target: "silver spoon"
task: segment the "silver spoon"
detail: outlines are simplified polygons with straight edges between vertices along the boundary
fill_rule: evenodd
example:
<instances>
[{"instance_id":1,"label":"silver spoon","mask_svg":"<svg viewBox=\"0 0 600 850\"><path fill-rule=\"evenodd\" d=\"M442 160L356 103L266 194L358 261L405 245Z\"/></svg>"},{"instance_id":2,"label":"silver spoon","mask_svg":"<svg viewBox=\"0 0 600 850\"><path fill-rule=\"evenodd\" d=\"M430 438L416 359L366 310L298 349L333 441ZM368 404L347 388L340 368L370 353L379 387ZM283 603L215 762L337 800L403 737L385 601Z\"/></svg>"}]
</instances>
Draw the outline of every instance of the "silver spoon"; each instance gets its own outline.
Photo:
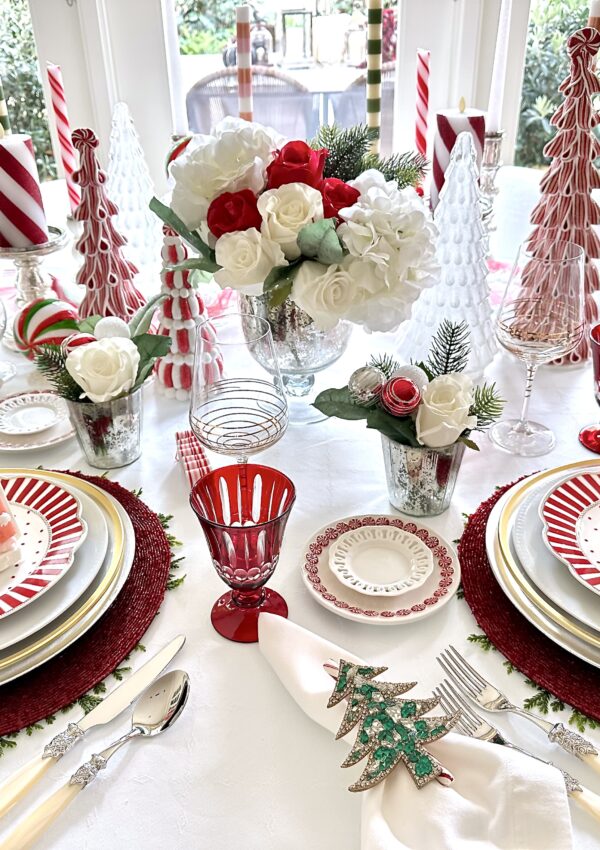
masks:
<instances>
[{"instance_id":1,"label":"silver spoon","mask_svg":"<svg viewBox=\"0 0 600 850\"><path fill-rule=\"evenodd\" d=\"M72 801L96 776L99 771L105 768L109 759L126 743L136 737L143 736L152 737L166 730L176 721L185 707L189 693L189 676L183 671L176 670L162 676L144 691L134 706L131 730L108 747L99 753L95 754L74 773L70 780L19 823L16 827L0 845L0 850L26 850L33 845L45 830Z\"/></svg>"}]
</instances>

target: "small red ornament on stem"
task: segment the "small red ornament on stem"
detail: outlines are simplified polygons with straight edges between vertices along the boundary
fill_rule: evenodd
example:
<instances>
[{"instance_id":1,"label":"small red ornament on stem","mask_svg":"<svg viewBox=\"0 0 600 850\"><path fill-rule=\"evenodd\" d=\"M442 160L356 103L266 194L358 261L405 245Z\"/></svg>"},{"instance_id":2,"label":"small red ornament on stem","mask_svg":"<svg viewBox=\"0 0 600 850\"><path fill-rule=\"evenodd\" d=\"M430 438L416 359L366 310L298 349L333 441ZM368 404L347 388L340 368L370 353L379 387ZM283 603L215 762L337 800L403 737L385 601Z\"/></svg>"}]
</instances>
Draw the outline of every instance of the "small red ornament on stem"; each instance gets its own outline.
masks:
<instances>
[{"instance_id":1,"label":"small red ornament on stem","mask_svg":"<svg viewBox=\"0 0 600 850\"><path fill-rule=\"evenodd\" d=\"M381 395L381 402L386 411L395 416L407 416L414 412L418 407L421 401L421 392L414 382L408 378L400 376L389 379L383 388Z\"/></svg>"}]
</instances>

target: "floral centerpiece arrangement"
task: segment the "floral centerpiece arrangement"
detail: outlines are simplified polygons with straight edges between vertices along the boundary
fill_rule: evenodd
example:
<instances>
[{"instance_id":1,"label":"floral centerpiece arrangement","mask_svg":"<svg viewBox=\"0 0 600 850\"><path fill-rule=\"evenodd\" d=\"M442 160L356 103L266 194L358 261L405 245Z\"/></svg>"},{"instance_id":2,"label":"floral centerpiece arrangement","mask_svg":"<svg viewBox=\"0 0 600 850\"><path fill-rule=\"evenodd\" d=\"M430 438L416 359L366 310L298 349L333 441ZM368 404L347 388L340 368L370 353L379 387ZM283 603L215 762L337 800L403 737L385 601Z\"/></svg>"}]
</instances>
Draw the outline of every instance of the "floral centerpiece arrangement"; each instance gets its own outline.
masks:
<instances>
[{"instance_id":1,"label":"floral centerpiece arrangement","mask_svg":"<svg viewBox=\"0 0 600 850\"><path fill-rule=\"evenodd\" d=\"M386 331L394 329L410 315L410 307L425 286L432 284L435 267L434 225L415 187L423 176L425 160L417 154L397 155L384 160L367 154L371 133L366 126L345 130L325 126L311 143L298 140L287 142L270 129L234 118L227 118L218 125L214 135L195 135L169 168L175 182L170 209L154 198L150 207L195 248L200 257L186 262L185 266L211 272L221 286L230 286L247 296L267 296L270 308L279 306L289 297L322 330L331 329L341 318L362 325L369 331Z\"/></svg>"},{"instance_id":2,"label":"floral centerpiece arrangement","mask_svg":"<svg viewBox=\"0 0 600 850\"><path fill-rule=\"evenodd\" d=\"M501 415L504 403L493 384L474 385L470 377L464 373L470 353L468 324L445 321L437 329L427 361L403 366L388 355L371 359L370 363L353 372L346 387L325 390L316 398L315 407L327 416L350 420L366 420L367 427L381 432L391 503L399 509L412 515L440 514L449 504L465 447L477 450L478 446L471 438L472 432L485 430Z\"/></svg>"},{"instance_id":3,"label":"floral centerpiece arrangement","mask_svg":"<svg viewBox=\"0 0 600 850\"><path fill-rule=\"evenodd\" d=\"M142 416L141 387L150 375L157 359L169 352L171 342L170 337L148 333L154 311L161 295L142 307L128 323L119 318L94 316L78 321L78 330L64 339L61 344L40 344L34 351L34 362L60 396L67 401L70 415L83 451L90 464L102 468L112 468L130 463L140 455Z\"/></svg>"}]
</instances>

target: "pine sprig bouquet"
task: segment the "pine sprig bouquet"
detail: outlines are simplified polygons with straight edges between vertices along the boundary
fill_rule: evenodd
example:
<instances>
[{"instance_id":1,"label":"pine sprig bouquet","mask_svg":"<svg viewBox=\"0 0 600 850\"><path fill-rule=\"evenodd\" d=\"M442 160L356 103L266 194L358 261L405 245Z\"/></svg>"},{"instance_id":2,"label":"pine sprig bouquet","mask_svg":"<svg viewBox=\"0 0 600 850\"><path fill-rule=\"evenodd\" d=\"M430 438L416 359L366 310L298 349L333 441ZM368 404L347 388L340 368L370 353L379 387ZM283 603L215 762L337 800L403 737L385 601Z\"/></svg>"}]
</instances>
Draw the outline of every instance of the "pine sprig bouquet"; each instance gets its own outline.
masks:
<instances>
[{"instance_id":1,"label":"pine sprig bouquet","mask_svg":"<svg viewBox=\"0 0 600 850\"><path fill-rule=\"evenodd\" d=\"M35 347L34 363L60 396L71 402L103 403L128 395L141 387L150 374L157 359L168 353L172 341L169 337L148 333L155 308L162 296L157 296L141 308L128 323L117 317L92 316L78 322L79 330L64 339L61 344L45 343Z\"/></svg>"},{"instance_id":2,"label":"pine sprig bouquet","mask_svg":"<svg viewBox=\"0 0 600 850\"><path fill-rule=\"evenodd\" d=\"M422 180L426 163L419 154L402 154L383 159L367 153L372 133L365 125L345 130L324 126L313 141L286 141L259 124L228 117L218 125L213 136L195 135L169 167L175 183L170 208L154 198L150 206L156 214L186 240L199 256L177 267L209 271L222 287L232 287L247 295L266 295L272 308L290 298L311 317L317 328L328 331L341 319L357 323L372 331L393 330L410 315L411 306L424 288L432 284L437 270L435 259L435 229L429 214L414 187Z\"/></svg>"},{"instance_id":3,"label":"pine sprig bouquet","mask_svg":"<svg viewBox=\"0 0 600 850\"><path fill-rule=\"evenodd\" d=\"M493 383L474 386L472 380L464 373L470 353L468 324L444 320L435 334L427 361L403 366L390 356L372 357L369 364L355 371L346 386L321 392L313 405L325 415L350 420L366 420L367 427L378 431L398 443L412 447L444 448L460 442L473 449L479 449L470 437L472 430L483 431L501 416L504 402Z\"/></svg>"}]
</instances>

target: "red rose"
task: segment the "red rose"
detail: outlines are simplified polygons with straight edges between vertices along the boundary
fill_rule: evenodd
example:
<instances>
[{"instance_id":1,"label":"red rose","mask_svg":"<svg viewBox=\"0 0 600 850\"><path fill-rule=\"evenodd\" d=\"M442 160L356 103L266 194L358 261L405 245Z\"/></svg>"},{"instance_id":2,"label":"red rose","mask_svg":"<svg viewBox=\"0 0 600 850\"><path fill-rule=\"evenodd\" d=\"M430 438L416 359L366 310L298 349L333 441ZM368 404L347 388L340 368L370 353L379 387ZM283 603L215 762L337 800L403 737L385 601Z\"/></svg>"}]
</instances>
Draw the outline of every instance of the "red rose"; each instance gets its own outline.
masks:
<instances>
[{"instance_id":1,"label":"red rose","mask_svg":"<svg viewBox=\"0 0 600 850\"><path fill-rule=\"evenodd\" d=\"M236 192L227 192L220 195L213 200L208 208L207 220L208 226L212 234L217 238L227 233L254 228L260 230L262 219L257 207L257 200L253 192L249 188Z\"/></svg>"},{"instance_id":2,"label":"red rose","mask_svg":"<svg viewBox=\"0 0 600 850\"><path fill-rule=\"evenodd\" d=\"M360 194L359 191L338 178L331 177L325 179L320 188L323 199L324 217L329 218L338 217L340 209L351 206L358 200Z\"/></svg>"},{"instance_id":3,"label":"red rose","mask_svg":"<svg viewBox=\"0 0 600 850\"><path fill-rule=\"evenodd\" d=\"M328 154L327 149L314 150L302 141L295 141L287 143L279 152L277 156L267 168L267 189L275 189L285 184L297 182L303 183L315 188L319 188L323 178L324 161Z\"/></svg>"}]
</instances>

